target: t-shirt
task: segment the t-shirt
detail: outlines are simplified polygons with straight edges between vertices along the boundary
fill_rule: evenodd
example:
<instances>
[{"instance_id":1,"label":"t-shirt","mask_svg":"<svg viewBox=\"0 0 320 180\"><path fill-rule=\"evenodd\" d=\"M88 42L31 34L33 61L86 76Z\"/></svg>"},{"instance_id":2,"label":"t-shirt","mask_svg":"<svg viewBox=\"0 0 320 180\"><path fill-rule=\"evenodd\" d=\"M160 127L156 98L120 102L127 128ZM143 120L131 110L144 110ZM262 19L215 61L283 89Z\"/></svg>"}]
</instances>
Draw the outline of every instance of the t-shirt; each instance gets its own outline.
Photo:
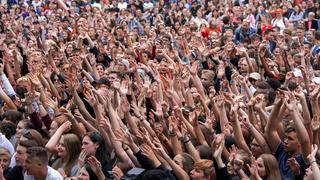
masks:
<instances>
[{"instance_id":1,"label":"t-shirt","mask_svg":"<svg viewBox=\"0 0 320 180\"><path fill-rule=\"evenodd\" d=\"M276 152L275 155L278 161L279 165L280 172L282 177L282 180L290 180L295 179L295 175L294 173L289 166L287 162L290 157L291 159L291 156L285 151L284 146L284 142L281 141L281 142L278 147ZM300 170L302 177L304 176L306 167L307 167L301 154L299 154L294 157L300 166Z\"/></svg>"},{"instance_id":2,"label":"t-shirt","mask_svg":"<svg viewBox=\"0 0 320 180\"><path fill-rule=\"evenodd\" d=\"M49 166L48 167L48 172L45 180L63 180L63 178L58 171L55 170ZM36 180L36 178L34 176L26 174L28 173L26 171L24 174L24 180Z\"/></svg>"},{"instance_id":3,"label":"t-shirt","mask_svg":"<svg viewBox=\"0 0 320 180\"><path fill-rule=\"evenodd\" d=\"M13 146L9 140L1 133L0 134L0 147L3 148L7 149L10 153L12 155L13 155L15 151Z\"/></svg>"}]
</instances>

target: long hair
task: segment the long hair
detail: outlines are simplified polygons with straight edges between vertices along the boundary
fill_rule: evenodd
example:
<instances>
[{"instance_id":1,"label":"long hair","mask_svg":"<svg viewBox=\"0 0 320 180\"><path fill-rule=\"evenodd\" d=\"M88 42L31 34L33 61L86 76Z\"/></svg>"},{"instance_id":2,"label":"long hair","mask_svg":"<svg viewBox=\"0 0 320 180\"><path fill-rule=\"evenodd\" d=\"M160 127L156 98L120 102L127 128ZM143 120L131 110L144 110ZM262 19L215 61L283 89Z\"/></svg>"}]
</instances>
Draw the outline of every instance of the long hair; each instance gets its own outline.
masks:
<instances>
[{"instance_id":1,"label":"long hair","mask_svg":"<svg viewBox=\"0 0 320 180\"><path fill-rule=\"evenodd\" d=\"M66 173L67 176L72 176L71 172L73 167L73 166L77 164L78 157L80 153L81 149L81 142L77 135L70 133L69 134L65 134L60 137L63 138L64 144L68 153L68 156L65 162L64 159L60 157L54 165L53 167L56 169L61 168L64 163L64 169Z\"/></svg>"},{"instance_id":2,"label":"long hair","mask_svg":"<svg viewBox=\"0 0 320 180\"><path fill-rule=\"evenodd\" d=\"M261 157L259 158L263 158L262 159L265 167L266 177L267 175L266 180L272 180L281 179L281 177L277 160L276 159L273 155L269 154L263 154L259 156Z\"/></svg>"},{"instance_id":3,"label":"long hair","mask_svg":"<svg viewBox=\"0 0 320 180\"><path fill-rule=\"evenodd\" d=\"M88 136L92 142L97 143L99 144L99 148L98 146L95 156L99 161L102 165L106 163L109 163L108 153L106 148L106 144L103 137L100 133L96 132L90 132L85 136Z\"/></svg>"}]
</instances>

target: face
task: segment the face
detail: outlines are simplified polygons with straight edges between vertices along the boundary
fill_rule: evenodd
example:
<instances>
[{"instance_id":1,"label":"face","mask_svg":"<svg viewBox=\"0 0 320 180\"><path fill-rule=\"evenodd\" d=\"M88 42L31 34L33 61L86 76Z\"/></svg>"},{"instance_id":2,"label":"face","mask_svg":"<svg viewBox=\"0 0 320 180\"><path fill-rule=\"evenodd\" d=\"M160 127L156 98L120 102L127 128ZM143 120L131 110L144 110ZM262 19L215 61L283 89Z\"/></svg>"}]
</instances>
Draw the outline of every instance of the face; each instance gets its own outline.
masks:
<instances>
[{"instance_id":1,"label":"face","mask_svg":"<svg viewBox=\"0 0 320 180\"><path fill-rule=\"evenodd\" d=\"M16 160L16 164L19 166L24 166L25 162L27 158L27 152L26 154L27 148L22 146L18 145L16 149L16 157L15 155Z\"/></svg>"},{"instance_id":2,"label":"face","mask_svg":"<svg viewBox=\"0 0 320 180\"><path fill-rule=\"evenodd\" d=\"M258 172L260 176L261 177L265 177L266 175L265 167L263 161L263 159L262 158L258 158L257 160Z\"/></svg>"},{"instance_id":3,"label":"face","mask_svg":"<svg viewBox=\"0 0 320 180\"><path fill-rule=\"evenodd\" d=\"M15 133L16 139L20 139L21 135L22 137L23 130L25 127L24 123L20 121L17 125L16 130L16 135Z\"/></svg>"},{"instance_id":4,"label":"face","mask_svg":"<svg viewBox=\"0 0 320 180\"><path fill-rule=\"evenodd\" d=\"M212 84L213 78L214 77L210 75L210 73L204 71L201 75L201 80L202 84L206 87L208 87Z\"/></svg>"},{"instance_id":5,"label":"face","mask_svg":"<svg viewBox=\"0 0 320 180\"><path fill-rule=\"evenodd\" d=\"M38 162L40 161L34 158L31 158L28 154L27 156L24 167L25 167L25 169L28 175L36 175L38 170L41 168L41 164Z\"/></svg>"},{"instance_id":6,"label":"face","mask_svg":"<svg viewBox=\"0 0 320 180\"><path fill-rule=\"evenodd\" d=\"M249 67L247 62L245 61L247 60L242 60L244 59L240 60L238 67L239 65L239 69L240 73L245 73L249 72Z\"/></svg>"},{"instance_id":7,"label":"face","mask_svg":"<svg viewBox=\"0 0 320 180\"><path fill-rule=\"evenodd\" d=\"M88 154L89 155L95 155L96 151L97 150L99 146L98 144L93 142L88 136L86 136L83 138L82 145L82 150L85 150Z\"/></svg>"},{"instance_id":8,"label":"face","mask_svg":"<svg viewBox=\"0 0 320 180\"><path fill-rule=\"evenodd\" d=\"M251 142L251 145L250 145L252 153L254 157L259 157L262 153L263 155L263 151L255 139Z\"/></svg>"},{"instance_id":9,"label":"face","mask_svg":"<svg viewBox=\"0 0 320 180\"><path fill-rule=\"evenodd\" d=\"M233 169L233 165L231 163L232 158L230 155L229 160L229 161L227 165L227 170L229 174L236 174L235 170ZM234 160L235 165L239 166L244 162L240 159L242 159L241 155L237 154L236 155L236 156Z\"/></svg>"},{"instance_id":10,"label":"face","mask_svg":"<svg viewBox=\"0 0 320 180\"><path fill-rule=\"evenodd\" d=\"M242 29L244 30L248 30L249 26L248 22L243 22L242 25Z\"/></svg>"},{"instance_id":11,"label":"face","mask_svg":"<svg viewBox=\"0 0 320 180\"><path fill-rule=\"evenodd\" d=\"M288 132L290 133L285 133L284 143L284 147L285 151L289 153L293 153L297 152L297 151L300 146L300 145L297 139L297 135L296 132Z\"/></svg>"},{"instance_id":12,"label":"face","mask_svg":"<svg viewBox=\"0 0 320 180\"><path fill-rule=\"evenodd\" d=\"M58 127L58 123L55 121L53 121L50 126L49 134L51 138L56 131L57 131Z\"/></svg>"},{"instance_id":13,"label":"face","mask_svg":"<svg viewBox=\"0 0 320 180\"><path fill-rule=\"evenodd\" d=\"M57 147L58 155L58 156L62 158L66 158L68 156L68 152L66 146L64 142L64 137L62 136L59 141L59 143Z\"/></svg>"},{"instance_id":14,"label":"face","mask_svg":"<svg viewBox=\"0 0 320 180\"><path fill-rule=\"evenodd\" d=\"M104 75L104 70L102 66L101 65L97 65L97 70L100 77Z\"/></svg>"},{"instance_id":15,"label":"face","mask_svg":"<svg viewBox=\"0 0 320 180\"><path fill-rule=\"evenodd\" d=\"M90 178L89 174L86 170L85 167L82 167L79 172L78 177L79 180L90 180Z\"/></svg>"},{"instance_id":16,"label":"face","mask_svg":"<svg viewBox=\"0 0 320 180\"><path fill-rule=\"evenodd\" d=\"M190 173L191 173L191 176L193 180L199 180L208 179L206 178L205 177L205 176L202 170L193 169Z\"/></svg>"},{"instance_id":17,"label":"face","mask_svg":"<svg viewBox=\"0 0 320 180\"><path fill-rule=\"evenodd\" d=\"M10 157L5 155L1 156L0 157L0 165L4 171L5 170L8 169L8 168L10 164Z\"/></svg>"}]
</instances>

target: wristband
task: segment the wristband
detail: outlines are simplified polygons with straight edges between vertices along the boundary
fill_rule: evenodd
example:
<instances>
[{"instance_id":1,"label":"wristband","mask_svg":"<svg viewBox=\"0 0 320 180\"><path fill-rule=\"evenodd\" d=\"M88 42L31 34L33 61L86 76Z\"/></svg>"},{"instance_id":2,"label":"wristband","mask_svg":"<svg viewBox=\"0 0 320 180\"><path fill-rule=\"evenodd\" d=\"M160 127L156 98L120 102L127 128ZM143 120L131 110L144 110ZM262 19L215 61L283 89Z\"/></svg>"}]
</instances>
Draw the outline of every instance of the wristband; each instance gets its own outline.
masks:
<instances>
[{"instance_id":1,"label":"wristband","mask_svg":"<svg viewBox=\"0 0 320 180\"><path fill-rule=\"evenodd\" d=\"M189 139L185 141L184 142L185 145L186 143L190 142L190 139Z\"/></svg>"},{"instance_id":2,"label":"wristband","mask_svg":"<svg viewBox=\"0 0 320 180\"><path fill-rule=\"evenodd\" d=\"M313 165L311 164L318 161L314 160L310 162L310 165Z\"/></svg>"},{"instance_id":3,"label":"wristband","mask_svg":"<svg viewBox=\"0 0 320 180\"><path fill-rule=\"evenodd\" d=\"M170 132L169 131L168 136L176 136L176 133L174 132Z\"/></svg>"}]
</instances>

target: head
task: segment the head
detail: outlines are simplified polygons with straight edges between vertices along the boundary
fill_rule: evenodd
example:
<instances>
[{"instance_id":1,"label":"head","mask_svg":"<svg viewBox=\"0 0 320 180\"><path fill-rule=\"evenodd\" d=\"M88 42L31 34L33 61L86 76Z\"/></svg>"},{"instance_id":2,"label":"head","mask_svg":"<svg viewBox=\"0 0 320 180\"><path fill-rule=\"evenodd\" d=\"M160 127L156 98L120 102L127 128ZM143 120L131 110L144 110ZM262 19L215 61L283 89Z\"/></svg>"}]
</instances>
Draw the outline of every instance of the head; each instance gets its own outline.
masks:
<instances>
[{"instance_id":1,"label":"head","mask_svg":"<svg viewBox=\"0 0 320 180\"><path fill-rule=\"evenodd\" d=\"M33 124L29 121L31 120L24 119L24 120L19 121L16 128L16 133L15 135L17 140L19 140L23 133L23 130L26 129L31 129L33 128Z\"/></svg>"},{"instance_id":2,"label":"head","mask_svg":"<svg viewBox=\"0 0 320 180\"><path fill-rule=\"evenodd\" d=\"M203 70L201 73L201 81L205 88L207 88L211 85L213 84L214 75L215 75L214 71L210 70Z\"/></svg>"},{"instance_id":3,"label":"head","mask_svg":"<svg viewBox=\"0 0 320 180\"><path fill-rule=\"evenodd\" d=\"M192 156L187 153L181 153L183 154L179 154L175 156L173 160L174 160L176 164L177 164L182 168L189 174L193 168L194 161L192 157Z\"/></svg>"},{"instance_id":4,"label":"head","mask_svg":"<svg viewBox=\"0 0 320 180\"><path fill-rule=\"evenodd\" d=\"M244 19L241 26L242 30L246 32L249 28L249 22L245 20Z\"/></svg>"},{"instance_id":5,"label":"head","mask_svg":"<svg viewBox=\"0 0 320 180\"><path fill-rule=\"evenodd\" d=\"M3 115L3 119L4 117L3 121L9 121L15 124L21 120L22 120L23 117L21 112L20 112L16 110L7 110Z\"/></svg>"},{"instance_id":6,"label":"head","mask_svg":"<svg viewBox=\"0 0 320 180\"><path fill-rule=\"evenodd\" d=\"M213 161L205 159L201 159L201 160L195 163L193 167L193 171L192 169L191 174L192 179L197 180L211 180L215 179L215 170L213 165Z\"/></svg>"},{"instance_id":7,"label":"head","mask_svg":"<svg viewBox=\"0 0 320 180\"><path fill-rule=\"evenodd\" d=\"M58 127L62 125L63 123L67 121L67 117L64 115L58 115L60 116L56 116L53 120L50 126L49 135L51 138L56 131L57 131Z\"/></svg>"},{"instance_id":8,"label":"head","mask_svg":"<svg viewBox=\"0 0 320 180\"><path fill-rule=\"evenodd\" d=\"M239 69L239 72L242 74L247 74L249 72L249 68L248 63L245 58L241 58L238 65Z\"/></svg>"},{"instance_id":9,"label":"head","mask_svg":"<svg viewBox=\"0 0 320 180\"><path fill-rule=\"evenodd\" d=\"M8 149L4 148L0 148L0 166L1 166L3 170L7 170L9 167L11 160L11 155Z\"/></svg>"},{"instance_id":10,"label":"head","mask_svg":"<svg viewBox=\"0 0 320 180\"><path fill-rule=\"evenodd\" d=\"M77 135L69 133L70 134L66 134L62 135L59 141L58 148L57 146L58 155L61 159L60 160L65 163L65 167L64 169L67 175L70 176L72 167L76 164L79 155L81 150L81 142Z\"/></svg>"},{"instance_id":11,"label":"head","mask_svg":"<svg viewBox=\"0 0 320 180\"><path fill-rule=\"evenodd\" d=\"M78 175L78 180L98 180L98 178L94 172L92 170L90 166L91 165L88 165L87 163L79 170Z\"/></svg>"},{"instance_id":12,"label":"head","mask_svg":"<svg viewBox=\"0 0 320 180\"><path fill-rule=\"evenodd\" d=\"M27 148L31 147L35 147L38 146L36 142L32 140L27 140L25 141L20 141L16 149L16 153L15 157L17 166L24 166L25 162L27 158Z\"/></svg>"},{"instance_id":13,"label":"head","mask_svg":"<svg viewBox=\"0 0 320 180\"><path fill-rule=\"evenodd\" d=\"M245 164L250 164L250 161L249 154L244 151L245 150L240 149L237 153L234 160L234 163L240 166L242 163L242 165ZM227 170L229 174L236 174L236 172L235 172L231 163L231 159L229 159L229 161L227 165ZM231 158L233 157L228 157Z\"/></svg>"},{"instance_id":14,"label":"head","mask_svg":"<svg viewBox=\"0 0 320 180\"><path fill-rule=\"evenodd\" d=\"M270 154L263 154L257 159L258 171L259 175L264 179L270 180L277 179L281 179L281 177L280 173L277 159L272 155Z\"/></svg>"},{"instance_id":15,"label":"head","mask_svg":"<svg viewBox=\"0 0 320 180\"><path fill-rule=\"evenodd\" d=\"M48 161L48 156L46 150L42 147L31 147L27 149L27 158L24 166L27 172L27 174L37 177L39 173L41 173L45 171L47 171Z\"/></svg>"},{"instance_id":16,"label":"head","mask_svg":"<svg viewBox=\"0 0 320 180\"><path fill-rule=\"evenodd\" d=\"M252 153L252 155L257 158L258 157L262 154L263 154L264 151L263 150L256 140L257 139L253 139L251 143L250 142L250 146Z\"/></svg>"},{"instance_id":17,"label":"head","mask_svg":"<svg viewBox=\"0 0 320 180\"><path fill-rule=\"evenodd\" d=\"M82 150L84 150L89 154L87 155L92 155L96 157L102 164L106 162L107 160L107 154L106 145L104 139L101 134L100 134L96 132L90 132L83 138L82 143Z\"/></svg>"},{"instance_id":18,"label":"head","mask_svg":"<svg viewBox=\"0 0 320 180\"><path fill-rule=\"evenodd\" d=\"M32 140L36 141L39 146L44 147L45 145L44 139L43 138L41 134L37 131L33 129L25 129L24 128L23 133L20 139L21 140Z\"/></svg>"},{"instance_id":19,"label":"head","mask_svg":"<svg viewBox=\"0 0 320 180\"><path fill-rule=\"evenodd\" d=\"M301 145L300 144L298 140L296 132L294 128L293 127L289 127L285 130L284 147L285 151L290 154L294 154L298 152L300 148Z\"/></svg>"},{"instance_id":20,"label":"head","mask_svg":"<svg viewBox=\"0 0 320 180\"><path fill-rule=\"evenodd\" d=\"M77 135L69 133L70 134L65 134L61 136L57 149L58 151L58 156L64 159L75 160L76 160L78 156L80 153L81 148L81 144L80 140Z\"/></svg>"}]
</instances>

